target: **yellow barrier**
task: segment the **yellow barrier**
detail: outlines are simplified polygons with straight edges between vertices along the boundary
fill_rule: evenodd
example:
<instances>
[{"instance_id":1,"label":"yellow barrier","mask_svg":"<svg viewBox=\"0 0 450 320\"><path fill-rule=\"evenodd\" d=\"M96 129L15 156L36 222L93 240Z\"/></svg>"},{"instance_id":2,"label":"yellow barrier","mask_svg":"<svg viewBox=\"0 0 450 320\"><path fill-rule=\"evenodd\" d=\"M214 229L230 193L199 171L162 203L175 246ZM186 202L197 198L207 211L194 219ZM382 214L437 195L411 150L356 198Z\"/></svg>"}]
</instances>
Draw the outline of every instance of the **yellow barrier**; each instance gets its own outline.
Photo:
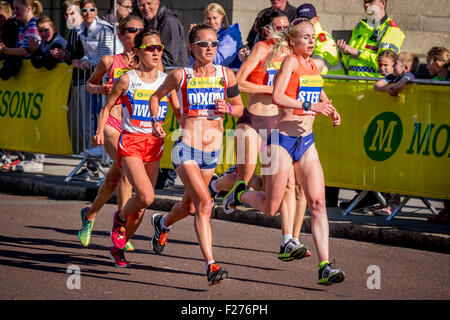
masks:
<instances>
[{"instance_id":1,"label":"yellow barrier","mask_svg":"<svg viewBox=\"0 0 450 320\"><path fill-rule=\"evenodd\" d=\"M315 140L324 170L327 185L368 190L389 192L424 197L446 199L450 199L450 164L449 157L450 129L449 125L450 113L448 102L450 98L449 86L407 85L397 98L385 93L373 91L373 82L339 81L328 81L325 86L325 91L341 114L342 124L334 129L329 118L318 116L314 128Z\"/></svg>"},{"instance_id":2,"label":"yellow barrier","mask_svg":"<svg viewBox=\"0 0 450 320\"><path fill-rule=\"evenodd\" d=\"M5 149L54 154L72 154L72 148L68 130L67 111L67 104L72 74L72 68L63 63L58 64L56 68L50 71L43 68L35 69L28 60L24 60L19 74L7 81L0 80L0 147Z\"/></svg>"},{"instance_id":3,"label":"yellow barrier","mask_svg":"<svg viewBox=\"0 0 450 320\"><path fill-rule=\"evenodd\" d=\"M373 82L332 80L325 82L325 91L341 114L342 124L338 127L333 127L330 117L317 116L314 126L315 141L324 171L327 185L347 188L389 192L424 197L446 199L450 198L450 167L449 157L450 129L449 125L450 113L448 106L450 99L450 91L448 86L407 85L398 97L392 97L386 93L373 91ZM224 121L224 145L216 173L224 173L227 168L234 164L234 130L237 119L226 117ZM171 153L174 140L171 135L177 127L175 118L170 110L164 128L168 134L165 144L165 152L160 165L165 168L172 168ZM247 96L242 93L243 100L247 101Z\"/></svg>"},{"instance_id":4,"label":"yellow barrier","mask_svg":"<svg viewBox=\"0 0 450 320\"><path fill-rule=\"evenodd\" d=\"M324 170L327 185L348 188L381 191L433 198L450 199L450 149L450 110L447 105L450 100L450 87L416 84L406 86L399 96L395 97L373 90L373 82L336 80L325 80L325 91L342 116L342 124L334 129L328 117L318 116L314 125L315 141ZM0 148L55 154L72 154L72 145L69 137L66 107L72 68L62 63L51 71L34 69L29 62L25 61L21 71L15 79L0 82ZM217 172L222 173L234 163L234 129L238 119L226 116L224 120L224 144ZM167 135L165 141L165 150L161 163L162 168L172 168L171 153L178 126L170 107L164 126ZM247 96L243 94L243 100L246 105Z\"/></svg>"}]
</instances>

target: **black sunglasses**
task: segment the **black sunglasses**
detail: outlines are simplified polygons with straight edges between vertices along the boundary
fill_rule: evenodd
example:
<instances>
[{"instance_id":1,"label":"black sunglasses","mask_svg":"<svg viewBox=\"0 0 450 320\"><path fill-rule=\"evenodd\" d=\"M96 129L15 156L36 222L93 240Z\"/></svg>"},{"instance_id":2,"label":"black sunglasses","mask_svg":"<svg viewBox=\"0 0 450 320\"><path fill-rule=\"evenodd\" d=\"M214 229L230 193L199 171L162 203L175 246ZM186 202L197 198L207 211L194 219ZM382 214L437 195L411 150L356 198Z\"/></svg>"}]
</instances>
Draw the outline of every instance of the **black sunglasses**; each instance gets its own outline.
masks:
<instances>
[{"instance_id":1,"label":"black sunglasses","mask_svg":"<svg viewBox=\"0 0 450 320\"><path fill-rule=\"evenodd\" d=\"M128 27L124 29L130 33L135 33L139 32L143 30L143 28L129 27Z\"/></svg>"}]
</instances>

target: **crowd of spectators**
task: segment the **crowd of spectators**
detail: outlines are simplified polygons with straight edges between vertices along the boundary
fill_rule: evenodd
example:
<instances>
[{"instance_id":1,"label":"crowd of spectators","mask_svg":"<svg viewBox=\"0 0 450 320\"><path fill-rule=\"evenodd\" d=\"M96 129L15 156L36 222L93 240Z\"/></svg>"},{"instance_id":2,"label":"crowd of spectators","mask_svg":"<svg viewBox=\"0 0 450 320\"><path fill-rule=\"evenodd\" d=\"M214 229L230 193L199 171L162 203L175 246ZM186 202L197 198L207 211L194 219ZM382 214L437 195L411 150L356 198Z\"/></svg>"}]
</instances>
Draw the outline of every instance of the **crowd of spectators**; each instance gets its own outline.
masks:
<instances>
[{"instance_id":1,"label":"crowd of spectators","mask_svg":"<svg viewBox=\"0 0 450 320\"><path fill-rule=\"evenodd\" d=\"M102 57L123 52L124 48L114 31L120 21L129 16L136 7L146 27L152 27L160 32L163 46L162 68L181 66L192 64L186 44L185 30L176 13L157 0L118 0L115 10L99 18L95 0L65 0L61 6L70 33L65 40L58 31L51 17L42 15L42 4L37 0L14 0L12 6L6 1L0 1L0 81L5 81L17 75L24 59L29 59L34 67L51 70L62 61L74 67L72 83L83 95L70 97L77 100L80 108L90 108L81 119L84 145L89 155L93 152L90 141L95 131L96 117L103 106L98 94L86 94L86 81ZM414 78L417 71L418 59L414 54L401 51L405 35L401 28L387 15L387 0L364 0L363 5L367 16L357 23L348 42L342 39L336 40L320 25L315 6L305 3L296 8L284 0L270 0L270 6L260 11L246 39L247 44L243 44L239 23L230 24L223 7L217 3L210 3L203 12L203 21L194 22L210 24L217 32L219 43L214 63L238 69L260 37L258 18L270 8L277 8L284 12L291 23L295 24L297 19L308 19L313 23L316 33L316 46L312 57L324 74L331 74L385 78L375 84L374 89L396 95L404 85ZM449 80L448 66L450 60L447 48L435 47L429 51L426 68L434 80ZM27 171L41 171L45 155L26 153L12 165L7 160L3 167ZM339 188L327 188L327 205L337 206ZM160 188L173 183L173 172L161 172L162 179L157 182ZM377 204L379 200L372 192L359 203L359 207ZM390 203L398 205L399 195L387 195ZM340 204L345 210L351 201Z\"/></svg>"}]
</instances>

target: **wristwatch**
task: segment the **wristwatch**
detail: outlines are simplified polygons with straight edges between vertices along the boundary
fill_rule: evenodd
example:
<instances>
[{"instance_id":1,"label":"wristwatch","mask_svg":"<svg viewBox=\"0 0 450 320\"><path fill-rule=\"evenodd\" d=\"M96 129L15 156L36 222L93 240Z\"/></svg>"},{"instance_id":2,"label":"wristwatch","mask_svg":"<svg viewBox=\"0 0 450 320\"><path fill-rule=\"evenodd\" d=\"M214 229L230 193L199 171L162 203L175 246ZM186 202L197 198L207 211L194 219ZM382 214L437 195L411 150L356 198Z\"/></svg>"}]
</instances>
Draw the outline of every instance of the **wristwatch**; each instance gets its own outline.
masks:
<instances>
[{"instance_id":1,"label":"wristwatch","mask_svg":"<svg viewBox=\"0 0 450 320\"><path fill-rule=\"evenodd\" d=\"M159 120L157 116L152 116L151 118L151 122L154 123L159 122Z\"/></svg>"},{"instance_id":2,"label":"wristwatch","mask_svg":"<svg viewBox=\"0 0 450 320\"><path fill-rule=\"evenodd\" d=\"M303 104L303 108L305 111L309 111L311 107L311 102L307 101L304 101Z\"/></svg>"}]
</instances>

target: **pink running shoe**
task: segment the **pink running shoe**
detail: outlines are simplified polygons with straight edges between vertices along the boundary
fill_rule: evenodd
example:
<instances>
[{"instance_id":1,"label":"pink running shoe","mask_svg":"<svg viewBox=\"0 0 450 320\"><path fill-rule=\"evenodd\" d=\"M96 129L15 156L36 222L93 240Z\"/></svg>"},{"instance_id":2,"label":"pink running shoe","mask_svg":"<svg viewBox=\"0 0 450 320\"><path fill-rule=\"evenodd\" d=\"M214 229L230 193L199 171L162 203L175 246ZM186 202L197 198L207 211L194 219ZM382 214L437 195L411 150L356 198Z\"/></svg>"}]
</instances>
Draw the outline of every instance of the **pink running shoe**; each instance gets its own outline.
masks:
<instances>
[{"instance_id":1,"label":"pink running shoe","mask_svg":"<svg viewBox=\"0 0 450 320\"><path fill-rule=\"evenodd\" d=\"M131 266L131 265L125 258L123 249L118 249L114 247L111 247L108 253L108 256L115 262L115 266L121 268L126 268Z\"/></svg>"},{"instance_id":2,"label":"pink running shoe","mask_svg":"<svg viewBox=\"0 0 450 320\"><path fill-rule=\"evenodd\" d=\"M124 249L126 245L126 223L124 222L119 221L119 216L120 210L118 210L114 213L113 218L113 223L112 230L110 236L114 246L118 249Z\"/></svg>"}]
</instances>

